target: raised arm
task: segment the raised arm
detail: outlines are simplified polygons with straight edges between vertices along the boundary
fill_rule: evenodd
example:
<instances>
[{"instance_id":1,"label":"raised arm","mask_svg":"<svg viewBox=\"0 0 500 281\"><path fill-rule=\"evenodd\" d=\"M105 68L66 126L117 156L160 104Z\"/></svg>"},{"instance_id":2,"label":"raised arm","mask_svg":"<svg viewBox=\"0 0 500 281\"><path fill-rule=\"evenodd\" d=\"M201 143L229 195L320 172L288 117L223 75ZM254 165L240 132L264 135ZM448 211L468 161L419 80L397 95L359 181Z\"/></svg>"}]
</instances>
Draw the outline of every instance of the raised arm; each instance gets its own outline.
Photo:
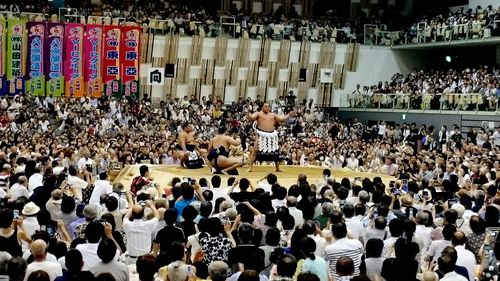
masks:
<instances>
[{"instance_id":1,"label":"raised arm","mask_svg":"<svg viewBox=\"0 0 500 281\"><path fill-rule=\"evenodd\" d=\"M259 112L255 112L252 114L248 113L247 115L247 119L248 117L251 121L255 121L258 117Z\"/></svg>"},{"instance_id":2,"label":"raised arm","mask_svg":"<svg viewBox=\"0 0 500 281\"><path fill-rule=\"evenodd\" d=\"M293 111L291 112L286 115L279 115L275 114L274 117L275 115L275 120L280 123L283 123L284 122L289 118L295 115L295 114Z\"/></svg>"}]
</instances>

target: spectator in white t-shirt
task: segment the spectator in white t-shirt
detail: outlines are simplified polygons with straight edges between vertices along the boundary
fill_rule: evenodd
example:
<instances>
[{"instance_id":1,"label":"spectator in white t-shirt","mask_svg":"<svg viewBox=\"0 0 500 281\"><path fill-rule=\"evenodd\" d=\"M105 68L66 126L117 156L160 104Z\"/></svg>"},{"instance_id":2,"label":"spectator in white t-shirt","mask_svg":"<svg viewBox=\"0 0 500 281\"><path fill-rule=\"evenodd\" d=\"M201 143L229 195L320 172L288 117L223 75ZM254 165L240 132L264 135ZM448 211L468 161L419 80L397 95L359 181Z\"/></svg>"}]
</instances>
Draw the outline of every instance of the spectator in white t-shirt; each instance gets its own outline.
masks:
<instances>
[{"instance_id":1,"label":"spectator in white t-shirt","mask_svg":"<svg viewBox=\"0 0 500 281\"><path fill-rule=\"evenodd\" d=\"M46 258L47 254L47 244L43 240L39 239L32 242L30 249L32 254L34 258L34 261L28 265L25 277L26 281L31 273L40 270L47 272L51 281L55 280L55 278L62 275L62 270L61 265L57 262L48 261Z\"/></svg>"},{"instance_id":2,"label":"spectator in white t-shirt","mask_svg":"<svg viewBox=\"0 0 500 281\"><path fill-rule=\"evenodd\" d=\"M99 174L99 180L95 182L94 189L93 189L91 197L89 201L89 204L94 204L99 205L101 195L108 194L112 193L112 187L108 180L108 176L107 172L103 172Z\"/></svg>"},{"instance_id":3,"label":"spectator in white t-shirt","mask_svg":"<svg viewBox=\"0 0 500 281\"><path fill-rule=\"evenodd\" d=\"M11 197L9 201L13 202L14 201L18 199L20 197L24 197L29 198L28 183L28 179L24 176L20 176L17 183L16 183L11 187L10 192Z\"/></svg>"}]
</instances>

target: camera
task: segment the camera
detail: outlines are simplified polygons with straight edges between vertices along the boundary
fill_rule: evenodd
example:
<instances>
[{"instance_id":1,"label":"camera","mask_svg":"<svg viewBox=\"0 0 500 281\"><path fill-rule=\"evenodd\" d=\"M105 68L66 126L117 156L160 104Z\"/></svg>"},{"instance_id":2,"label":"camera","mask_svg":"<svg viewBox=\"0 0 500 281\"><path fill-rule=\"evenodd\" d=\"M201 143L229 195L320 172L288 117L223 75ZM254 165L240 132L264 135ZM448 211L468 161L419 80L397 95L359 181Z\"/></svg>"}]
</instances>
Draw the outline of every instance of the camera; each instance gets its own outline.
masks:
<instances>
[{"instance_id":1,"label":"camera","mask_svg":"<svg viewBox=\"0 0 500 281\"><path fill-rule=\"evenodd\" d=\"M185 177L182 179L190 185L194 185L196 182L196 180L190 177Z\"/></svg>"},{"instance_id":2,"label":"camera","mask_svg":"<svg viewBox=\"0 0 500 281\"><path fill-rule=\"evenodd\" d=\"M57 222L53 221L48 221L46 225L40 225L40 229L41 231L45 231L50 235L48 236L53 237L56 235L57 231Z\"/></svg>"}]
</instances>

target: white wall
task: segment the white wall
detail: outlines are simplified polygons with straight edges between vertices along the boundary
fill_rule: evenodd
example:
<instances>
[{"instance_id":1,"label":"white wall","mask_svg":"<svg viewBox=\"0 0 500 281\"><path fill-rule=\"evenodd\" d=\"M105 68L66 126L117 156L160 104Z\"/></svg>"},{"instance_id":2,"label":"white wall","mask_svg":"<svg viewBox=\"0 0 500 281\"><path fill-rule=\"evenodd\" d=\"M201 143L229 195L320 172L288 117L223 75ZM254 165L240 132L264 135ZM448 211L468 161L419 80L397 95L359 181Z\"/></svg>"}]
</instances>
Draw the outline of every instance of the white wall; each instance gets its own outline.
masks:
<instances>
[{"instance_id":1,"label":"white wall","mask_svg":"<svg viewBox=\"0 0 500 281\"><path fill-rule=\"evenodd\" d=\"M414 65L419 59L398 59L397 53L388 47L380 46L373 47L361 45L359 55L356 72L347 72L344 90L334 90L332 97L331 106L337 107L347 105L347 100L346 95L352 92L355 88L355 84L370 85L389 80L394 73L407 73L410 68L407 64ZM189 58L190 54L192 37L180 37L179 42L178 58ZM215 38L204 38L203 42L202 59L212 59L214 55ZM343 44L336 44L335 64L344 64L347 45ZM261 41L257 40L253 40L250 45L249 61L257 61L259 58L259 52ZM164 36L156 36L154 44L153 56L158 57L162 56L164 49ZM226 59L234 59L238 51L238 39L229 39ZM311 47L310 58L310 63L317 63L321 60L320 55L320 43L313 43ZM290 63L297 62L300 51L300 42L294 42L291 44L290 57ZM273 41L271 45L270 57L269 61L277 61L280 45L279 41ZM237 98L237 89L234 87L227 86L225 92L227 101L233 100ZM152 98L163 98L163 86L152 86L150 91ZM181 97L186 95L190 96L188 84L176 86L177 91L176 96ZM141 65L142 69L141 74L142 77L147 77L147 69L151 65ZM255 87L248 87L247 96L256 96ZM202 86L202 95L207 95L211 91L211 87ZM271 89L268 93L268 98L277 95L276 89ZM217 67L216 73L224 74L224 67ZM311 96L317 93L317 89L310 89L309 94ZM267 76L259 75L259 80L267 79Z\"/></svg>"},{"instance_id":2,"label":"white wall","mask_svg":"<svg viewBox=\"0 0 500 281\"><path fill-rule=\"evenodd\" d=\"M355 90L356 84L360 84L361 86L378 84L379 81L387 81L396 73L408 73L411 68L398 58L397 53L388 47L379 46L373 47L362 45L360 50L356 72L348 72L346 78L344 90L335 90L334 92L332 105L336 107L339 106L347 106L348 104L347 95L351 93ZM346 45L338 45L337 52L340 53L336 58L336 63L340 63L344 59L340 54L345 55Z\"/></svg>"}]
</instances>

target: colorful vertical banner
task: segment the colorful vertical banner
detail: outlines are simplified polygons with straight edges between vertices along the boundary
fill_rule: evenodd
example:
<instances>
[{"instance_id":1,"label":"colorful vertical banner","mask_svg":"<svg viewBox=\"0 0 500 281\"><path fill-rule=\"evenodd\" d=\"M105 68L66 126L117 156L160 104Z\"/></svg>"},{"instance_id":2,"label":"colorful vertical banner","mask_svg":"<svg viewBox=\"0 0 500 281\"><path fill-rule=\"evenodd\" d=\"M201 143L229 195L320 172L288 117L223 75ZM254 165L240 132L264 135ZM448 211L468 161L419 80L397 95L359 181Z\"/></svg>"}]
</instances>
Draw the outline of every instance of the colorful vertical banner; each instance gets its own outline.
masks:
<instances>
[{"instance_id":1,"label":"colorful vertical banner","mask_svg":"<svg viewBox=\"0 0 500 281\"><path fill-rule=\"evenodd\" d=\"M132 96L139 97L139 85L140 79L139 75L140 71L140 41L141 27L134 27L128 26L126 27L122 27L121 57L121 69L123 90L122 93L127 97Z\"/></svg>"},{"instance_id":2,"label":"colorful vertical banner","mask_svg":"<svg viewBox=\"0 0 500 281\"><path fill-rule=\"evenodd\" d=\"M120 72L120 55L121 31L120 27L114 26L104 26L103 29L103 78L105 95L111 96L121 97Z\"/></svg>"},{"instance_id":3,"label":"colorful vertical banner","mask_svg":"<svg viewBox=\"0 0 500 281\"><path fill-rule=\"evenodd\" d=\"M67 23L65 33L65 44L66 48L65 59L65 73L66 90L65 94L69 97L82 97L84 94L83 60L83 48L84 26L83 24L71 23Z\"/></svg>"},{"instance_id":4,"label":"colorful vertical banner","mask_svg":"<svg viewBox=\"0 0 500 281\"><path fill-rule=\"evenodd\" d=\"M87 96L96 97L100 97L103 91L102 74L102 45L103 27L100 25L87 25L84 45L85 47L85 66L84 77L86 88L86 92Z\"/></svg>"},{"instance_id":5,"label":"colorful vertical banner","mask_svg":"<svg viewBox=\"0 0 500 281\"><path fill-rule=\"evenodd\" d=\"M44 64L45 60L44 55L45 27L46 28L45 22L28 22L27 26L27 88L29 93L35 96L45 96L45 87Z\"/></svg>"},{"instance_id":6,"label":"colorful vertical banner","mask_svg":"<svg viewBox=\"0 0 500 281\"><path fill-rule=\"evenodd\" d=\"M64 47L64 25L60 23L47 23L46 29L45 52L45 58L47 63L45 63L46 88L47 89L46 94L58 97L62 96L65 90L64 83L64 75L63 73L64 69L63 65L64 59L63 55Z\"/></svg>"},{"instance_id":7,"label":"colorful vertical banner","mask_svg":"<svg viewBox=\"0 0 500 281\"><path fill-rule=\"evenodd\" d=\"M11 95L24 94L25 85L24 80L26 58L25 60L26 50L26 43L25 34L26 28L25 21L19 20L8 20L7 40L7 60L6 73L8 85L7 94Z\"/></svg>"},{"instance_id":8,"label":"colorful vertical banner","mask_svg":"<svg viewBox=\"0 0 500 281\"><path fill-rule=\"evenodd\" d=\"M4 19L0 19L0 96L4 96L7 91L6 74L6 51L5 53L6 47L6 43L7 39L6 35L7 27L7 23Z\"/></svg>"}]
</instances>

